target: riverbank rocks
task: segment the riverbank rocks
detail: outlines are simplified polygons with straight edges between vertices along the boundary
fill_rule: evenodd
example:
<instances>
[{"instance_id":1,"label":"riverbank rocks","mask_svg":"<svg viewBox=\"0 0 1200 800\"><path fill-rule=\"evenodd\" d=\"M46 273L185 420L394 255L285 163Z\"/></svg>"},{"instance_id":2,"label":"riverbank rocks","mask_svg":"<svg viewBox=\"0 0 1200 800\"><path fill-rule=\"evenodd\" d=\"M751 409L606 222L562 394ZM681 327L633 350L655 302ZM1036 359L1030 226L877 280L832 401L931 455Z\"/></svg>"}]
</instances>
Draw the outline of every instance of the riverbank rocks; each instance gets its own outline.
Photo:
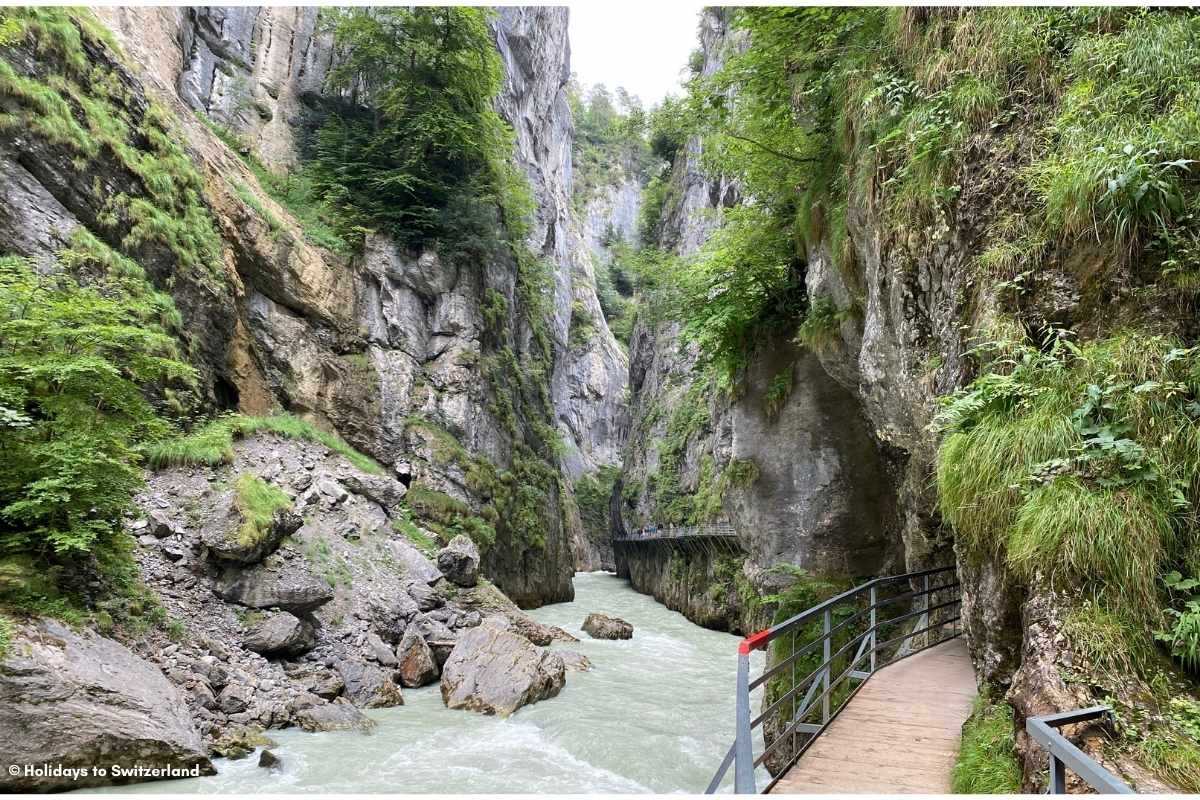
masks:
<instances>
[{"instance_id":1,"label":"riverbank rocks","mask_svg":"<svg viewBox=\"0 0 1200 800\"><path fill-rule=\"evenodd\" d=\"M275 742L265 735L264 730L258 726L240 726L227 730L212 743L211 750L214 755L236 760L249 756L256 748L275 746Z\"/></svg>"},{"instance_id":2,"label":"riverbank rocks","mask_svg":"<svg viewBox=\"0 0 1200 800\"><path fill-rule=\"evenodd\" d=\"M0 765L0 791L55 791L116 783L112 778L90 774L94 765L196 769L203 775L214 773L181 691L164 677L160 671L118 643L88 630L74 631L54 620L42 619L17 626L0 669ZM7 766L18 764L48 765L88 771L76 780L70 775L37 777L8 774Z\"/></svg>"},{"instance_id":3,"label":"riverbank rocks","mask_svg":"<svg viewBox=\"0 0 1200 800\"><path fill-rule=\"evenodd\" d=\"M383 508L390 516L393 509L400 505L407 491L407 487L396 479L385 476L352 473L341 477L340 482L349 491L373 501Z\"/></svg>"},{"instance_id":4,"label":"riverbank rocks","mask_svg":"<svg viewBox=\"0 0 1200 800\"><path fill-rule=\"evenodd\" d=\"M488 617L480 626L463 631L442 670L441 693L446 707L507 716L523 706L556 696L565 685L565 667L562 659L556 654L533 645L529 640L511 631L509 621L502 617Z\"/></svg>"},{"instance_id":5,"label":"riverbank rocks","mask_svg":"<svg viewBox=\"0 0 1200 800\"><path fill-rule=\"evenodd\" d=\"M397 672L404 687L415 688L431 684L439 678L439 671L433 651L419 632L411 628L404 635L396 653L399 663Z\"/></svg>"},{"instance_id":6,"label":"riverbank rocks","mask_svg":"<svg viewBox=\"0 0 1200 800\"><path fill-rule=\"evenodd\" d=\"M245 635L243 643L246 648L263 655L295 656L305 653L316 644L316 631L311 623L287 612L282 611L270 615L253 626Z\"/></svg>"},{"instance_id":7,"label":"riverbank rocks","mask_svg":"<svg viewBox=\"0 0 1200 800\"><path fill-rule=\"evenodd\" d=\"M247 570L232 570L214 586L214 591L221 599L258 609L277 608L298 615L310 613L335 597L333 591L327 582L316 577L296 562L286 562L278 566L259 565Z\"/></svg>"},{"instance_id":8,"label":"riverbank rocks","mask_svg":"<svg viewBox=\"0 0 1200 800\"><path fill-rule=\"evenodd\" d=\"M592 665L589 659L584 655L576 651L568 650L554 650L563 662L566 669L579 672L590 671Z\"/></svg>"},{"instance_id":9,"label":"riverbank rocks","mask_svg":"<svg viewBox=\"0 0 1200 800\"><path fill-rule=\"evenodd\" d=\"M582 627L592 638L609 640L628 639L632 638L633 632L633 626L624 620L601 613L591 613L585 620Z\"/></svg>"},{"instance_id":10,"label":"riverbank rocks","mask_svg":"<svg viewBox=\"0 0 1200 800\"><path fill-rule=\"evenodd\" d=\"M256 564L276 550L283 539L300 528L303 523L301 517L289 508L276 510L269 527L256 538L246 538L242 532L244 519L236 504L233 490L220 493L214 501L214 510L207 518L200 532L200 538L211 556L222 560L245 564Z\"/></svg>"},{"instance_id":11,"label":"riverbank rocks","mask_svg":"<svg viewBox=\"0 0 1200 800\"><path fill-rule=\"evenodd\" d=\"M447 546L439 551L437 557L437 567L450 582L462 587L474 587L478 581L479 564L480 558L478 549L468 537L460 534L451 539Z\"/></svg>"},{"instance_id":12,"label":"riverbank rocks","mask_svg":"<svg viewBox=\"0 0 1200 800\"><path fill-rule=\"evenodd\" d=\"M397 561L406 577L415 583L426 585L435 583L443 577L439 569L419 550L407 540L399 539L393 539L388 544L391 556Z\"/></svg>"},{"instance_id":13,"label":"riverbank rocks","mask_svg":"<svg viewBox=\"0 0 1200 800\"><path fill-rule=\"evenodd\" d=\"M538 646L546 646L555 641L577 642L578 639L560 627L545 625L536 621L518 607L492 584L482 579L475 587L457 590L453 596L454 604L472 614L477 614L483 617L499 615L507 619L511 624L512 630Z\"/></svg>"},{"instance_id":14,"label":"riverbank rocks","mask_svg":"<svg viewBox=\"0 0 1200 800\"><path fill-rule=\"evenodd\" d=\"M290 664L283 667L287 676L313 695L328 700L332 700L341 694L344 688L344 683L338 674L321 666L314 664Z\"/></svg>"},{"instance_id":15,"label":"riverbank rocks","mask_svg":"<svg viewBox=\"0 0 1200 800\"><path fill-rule=\"evenodd\" d=\"M257 433L235 441L231 464L175 467L151 473L137 501L142 511L140 530L148 528L147 515L158 510L168 520L188 520L167 540L145 535L135 551L141 579L158 594L168 615L187 624L187 641L175 642L157 629L130 645L183 691L187 707L206 745L242 726L343 730L361 728L365 719L353 710L403 704L403 688L434 685L461 634L494 613L470 607L476 597L528 629L528 634L548 643L556 634L529 618L483 577L471 588L452 583L403 531L392 528L383 505L402 491L393 485L355 477L360 470L317 443ZM239 474L255 474L299 498L294 505L304 523L255 564L218 556L214 531L235 531L218 499ZM164 555L163 542L177 543L187 554L179 562ZM343 498L333 484L340 484L349 494ZM209 545L200 537L208 529Z\"/></svg>"},{"instance_id":16,"label":"riverbank rocks","mask_svg":"<svg viewBox=\"0 0 1200 800\"><path fill-rule=\"evenodd\" d=\"M339 662L334 666L345 685L344 694L356 706L363 708L377 708L404 705L401 689L397 687L387 671L374 665L355 661L344 660Z\"/></svg>"},{"instance_id":17,"label":"riverbank rocks","mask_svg":"<svg viewBox=\"0 0 1200 800\"><path fill-rule=\"evenodd\" d=\"M376 723L351 704L340 702L311 706L297 711L294 715L295 723L308 732L321 732L351 730L370 732L376 727Z\"/></svg>"}]
</instances>

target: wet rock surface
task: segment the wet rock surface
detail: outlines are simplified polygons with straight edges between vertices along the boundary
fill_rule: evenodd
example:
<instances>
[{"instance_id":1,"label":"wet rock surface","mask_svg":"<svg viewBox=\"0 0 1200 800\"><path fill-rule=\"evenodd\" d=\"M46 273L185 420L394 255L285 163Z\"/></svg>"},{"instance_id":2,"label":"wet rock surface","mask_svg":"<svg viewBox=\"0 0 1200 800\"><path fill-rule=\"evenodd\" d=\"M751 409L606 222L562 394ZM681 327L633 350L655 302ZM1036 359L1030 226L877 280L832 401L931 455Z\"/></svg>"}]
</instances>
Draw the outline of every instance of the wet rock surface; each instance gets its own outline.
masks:
<instances>
[{"instance_id":1,"label":"wet rock surface","mask_svg":"<svg viewBox=\"0 0 1200 800\"><path fill-rule=\"evenodd\" d=\"M75 631L55 621L44 619L18 626L0 668L0 757L6 765L29 764L82 768L87 772L77 779L67 776L28 777L11 775L7 767L0 775L0 788L11 791L48 791L107 784L112 780L91 774L92 766L117 764L123 767L200 768L200 774L213 774L200 733L188 712L181 689L168 680L158 669L120 644L87 630Z\"/></svg>"},{"instance_id":2,"label":"wet rock surface","mask_svg":"<svg viewBox=\"0 0 1200 800\"><path fill-rule=\"evenodd\" d=\"M333 703L309 707L301 710L296 715L296 723L304 730L310 732L319 732L353 730L363 732L371 732L377 724L352 705L343 703Z\"/></svg>"},{"instance_id":3,"label":"wet rock surface","mask_svg":"<svg viewBox=\"0 0 1200 800\"><path fill-rule=\"evenodd\" d=\"M553 651L545 651L511 630L511 623L501 617L489 617L480 625L462 634L443 667L441 681L441 693L446 707L507 716L523 706L556 696L565 684L565 667L562 659Z\"/></svg>"},{"instance_id":4,"label":"wet rock surface","mask_svg":"<svg viewBox=\"0 0 1200 800\"><path fill-rule=\"evenodd\" d=\"M601 613L592 613L587 616L581 628L593 638L613 640L622 639L630 639L633 635L633 626L624 620Z\"/></svg>"}]
</instances>

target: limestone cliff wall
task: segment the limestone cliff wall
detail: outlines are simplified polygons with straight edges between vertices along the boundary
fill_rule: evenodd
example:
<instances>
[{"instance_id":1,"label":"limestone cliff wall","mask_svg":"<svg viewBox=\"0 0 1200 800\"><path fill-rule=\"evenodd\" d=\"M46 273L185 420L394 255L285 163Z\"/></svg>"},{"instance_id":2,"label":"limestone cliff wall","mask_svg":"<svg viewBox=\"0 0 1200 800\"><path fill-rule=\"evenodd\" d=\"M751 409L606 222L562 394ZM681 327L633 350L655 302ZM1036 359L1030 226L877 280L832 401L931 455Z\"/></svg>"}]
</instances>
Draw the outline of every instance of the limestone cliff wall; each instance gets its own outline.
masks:
<instances>
[{"instance_id":1,"label":"limestone cliff wall","mask_svg":"<svg viewBox=\"0 0 1200 800\"><path fill-rule=\"evenodd\" d=\"M445 262L432 252L405 253L384 236L369 236L360 252L344 256L309 243L298 223L260 188L254 175L195 112L237 134L246 152L278 172L294 166L313 122L328 70L336 57L331 39L318 30L316 8L100 8L95 14L115 35L123 54L93 53L93 58L109 62L130 88L130 103L143 109L152 101L166 109L204 183L203 200L221 237L222 279L203 285L177 273L168 252L140 254L154 282L170 289L196 341L190 351L201 373L202 406L257 413L279 406L317 421L392 468L406 481L418 480L476 509L489 499L466 481L467 465L446 457L446 434L471 458L485 458L503 469L512 462L517 438L525 439L539 423L558 427L566 444L561 466L565 479L547 487L544 543L499 538L484 564L499 585L526 606L567 598L582 532L570 493L571 478L617 460L616 435L622 426L627 362L600 314L588 250L570 205L572 122L565 95L569 66L565 8L505 8L492 25L507 77L497 107L516 132L514 158L528 176L538 209L528 245L548 264L552 280L548 320L535 319L541 312L523 307L516 262L499 255L490 263ZM101 231L97 221L106 196L102 185L76 180L64 149L6 130L0 137L0 191L6 201L0 215L0 250L50 260L81 225L119 246L122 231ZM508 347L520 361L533 346L533 324L551 330L553 354L548 376L550 419L535 400L486 377L489 360ZM483 302L493 292L504 298L508 314L489 330ZM108 188L135 181L116 163L96 165ZM590 310L593 323L586 337L571 337L572 307ZM515 434L496 418L497 392L517 411ZM51 67L34 60L26 66L32 75Z\"/></svg>"},{"instance_id":2,"label":"limestone cliff wall","mask_svg":"<svg viewBox=\"0 0 1200 800\"><path fill-rule=\"evenodd\" d=\"M758 594L770 594L795 580L774 567L790 563L820 574L850 576L874 574L901 560L892 466L873 433L858 395L829 375L814 354L786 340L761 347L735 397L719 393L697 369L698 351L682 339L678 323L644 315L635 326L630 349L631 422L626 439L619 506L614 525L624 528L663 520L662 482L677 482L679 493L704 499L707 515L729 519L736 527L744 556L739 568ZM721 221L722 210L741 201L739 187L726 179L705 173L701 139L693 137L679 153L672 167L670 201L663 209L657 235L659 246L684 257L697 252ZM733 594L721 594L729 609L702 610L688 601L687 571L658 569L658 555L628 547L624 564L635 588L650 593L699 622L715 619L742 629ZM702 15L700 34L704 75L717 71L730 50L741 45L728 31L725 12L711 8ZM682 428L681 413L694 418L680 452L664 453L664 443ZM774 385L783 382L792 387L779 407L766 401Z\"/></svg>"}]
</instances>

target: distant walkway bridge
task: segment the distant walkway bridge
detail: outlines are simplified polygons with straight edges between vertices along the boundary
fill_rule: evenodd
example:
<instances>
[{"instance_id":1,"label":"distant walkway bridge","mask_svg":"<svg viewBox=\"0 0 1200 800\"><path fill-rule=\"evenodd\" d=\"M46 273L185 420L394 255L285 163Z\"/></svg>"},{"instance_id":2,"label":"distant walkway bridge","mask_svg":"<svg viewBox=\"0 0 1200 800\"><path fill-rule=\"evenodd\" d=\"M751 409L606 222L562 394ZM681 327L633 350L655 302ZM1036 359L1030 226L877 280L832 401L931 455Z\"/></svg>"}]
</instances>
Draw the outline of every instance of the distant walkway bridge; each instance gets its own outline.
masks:
<instances>
[{"instance_id":1,"label":"distant walkway bridge","mask_svg":"<svg viewBox=\"0 0 1200 800\"><path fill-rule=\"evenodd\" d=\"M625 532L613 538L614 545L634 546L639 545L658 545L679 546L685 549L709 546L715 544L725 544L735 548L740 547L740 543L734 528L728 520L692 525L667 525L651 524Z\"/></svg>"}]
</instances>

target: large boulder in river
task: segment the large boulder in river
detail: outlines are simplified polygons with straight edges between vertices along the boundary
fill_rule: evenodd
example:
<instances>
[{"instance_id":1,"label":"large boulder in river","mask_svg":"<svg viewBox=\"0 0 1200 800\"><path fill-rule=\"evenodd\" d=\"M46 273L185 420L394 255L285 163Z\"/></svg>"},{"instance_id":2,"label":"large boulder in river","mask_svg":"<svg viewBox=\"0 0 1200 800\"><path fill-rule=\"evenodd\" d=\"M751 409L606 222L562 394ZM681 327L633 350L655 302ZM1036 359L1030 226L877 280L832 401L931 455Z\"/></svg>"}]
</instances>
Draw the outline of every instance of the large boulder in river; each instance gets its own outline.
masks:
<instances>
[{"instance_id":1,"label":"large boulder in river","mask_svg":"<svg viewBox=\"0 0 1200 800\"><path fill-rule=\"evenodd\" d=\"M313 624L290 613L281 611L268 616L253 626L246 634L243 640L244 647L252 651L267 656L294 656L302 654L313 648L316 642L316 632Z\"/></svg>"},{"instance_id":2,"label":"large boulder in river","mask_svg":"<svg viewBox=\"0 0 1200 800\"><path fill-rule=\"evenodd\" d=\"M463 631L442 670L441 693L446 707L508 716L521 707L557 695L565 683L565 665L558 655L535 646L527 639L509 630L510 624L504 617L488 617L480 626Z\"/></svg>"},{"instance_id":3,"label":"large boulder in river","mask_svg":"<svg viewBox=\"0 0 1200 800\"><path fill-rule=\"evenodd\" d=\"M439 678L439 671L433 651L423 637L416 629L411 628L404 634L396 653L399 663L397 672L404 687L415 688L431 684Z\"/></svg>"},{"instance_id":4,"label":"large boulder in river","mask_svg":"<svg viewBox=\"0 0 1200 800\"><path fill-rule=\"evenodd\" d=\"M389 672L375 665L349 659L336 662L335 668L343 681L345 696L356 706L363 708L374 708L398 706L404 704L403 696L400 688L396 686Z\"/></svg>"},{"instance_id":5,"label":"large boulder in river","mask_svg":"<svg viewBox=\"0 0 1200 800\"><path fill-rule=\"evenodd\" d=\"M39 777L9 774L9 765L38 765L90 771L95 765L195 770L204 775L215 773L182 694L158 669L119 644L88 630L74 631L53 620L43 619L17 627L0 668L0 781L0 791L50 791L126 782L89 774L74 779L70 774Z\"/></svg>"},{"instance_id":6,"label":"large boulder in river","mask_svg":"<svg viewBox=\"0 0 1200 800\"><path fill-rule=\"evenodd\" d=\"M303 523L301 517L289 508L280 509L276 511L270 523L264 530L247 533L243 513L238 509L234 491L230 490L219 495L200 532L201 540L211 555L222 560L246 564L258 563L276 550L284 538L298 530Z\"/></svg>"},{"instance_id":7,"label":"large boulder in river","mask_svg":"<svg viewBox=\"0 0 1200 800\"><path fill-rule=\"evenodd\" d=\"M587 616L582 627L592 638L613 640L620 639L631 639L633 634L633 626L624 620L601 613L592 613Z\"/></svg>"},{"instance_id":8,"label":"large boulder in river","mask_svg":"<svg viewBox=\"0 0 1200 800\"><path fill-rule=\"evenodd\" d=\"M334 592L327 582L313 575L296 560L273 566L261 564L249 569L231 569L214 585L214 592L222 599L253 608L265 609L275 607L299 616L309 613L334 598Z\"/></svg>"},{"instance_id":9,"label":"large boulder in river","mask_svg":"<svg viewBox=\"0 0 1200 800\"><path fill-rule=\"evenodd\" d=\"M478 581L480 556L477 547L468 537L460 534L454 537L447 546L439 551L437 557L437 566L448 580L461 587L474 587Z\"/></svg>"}]
</instances>

